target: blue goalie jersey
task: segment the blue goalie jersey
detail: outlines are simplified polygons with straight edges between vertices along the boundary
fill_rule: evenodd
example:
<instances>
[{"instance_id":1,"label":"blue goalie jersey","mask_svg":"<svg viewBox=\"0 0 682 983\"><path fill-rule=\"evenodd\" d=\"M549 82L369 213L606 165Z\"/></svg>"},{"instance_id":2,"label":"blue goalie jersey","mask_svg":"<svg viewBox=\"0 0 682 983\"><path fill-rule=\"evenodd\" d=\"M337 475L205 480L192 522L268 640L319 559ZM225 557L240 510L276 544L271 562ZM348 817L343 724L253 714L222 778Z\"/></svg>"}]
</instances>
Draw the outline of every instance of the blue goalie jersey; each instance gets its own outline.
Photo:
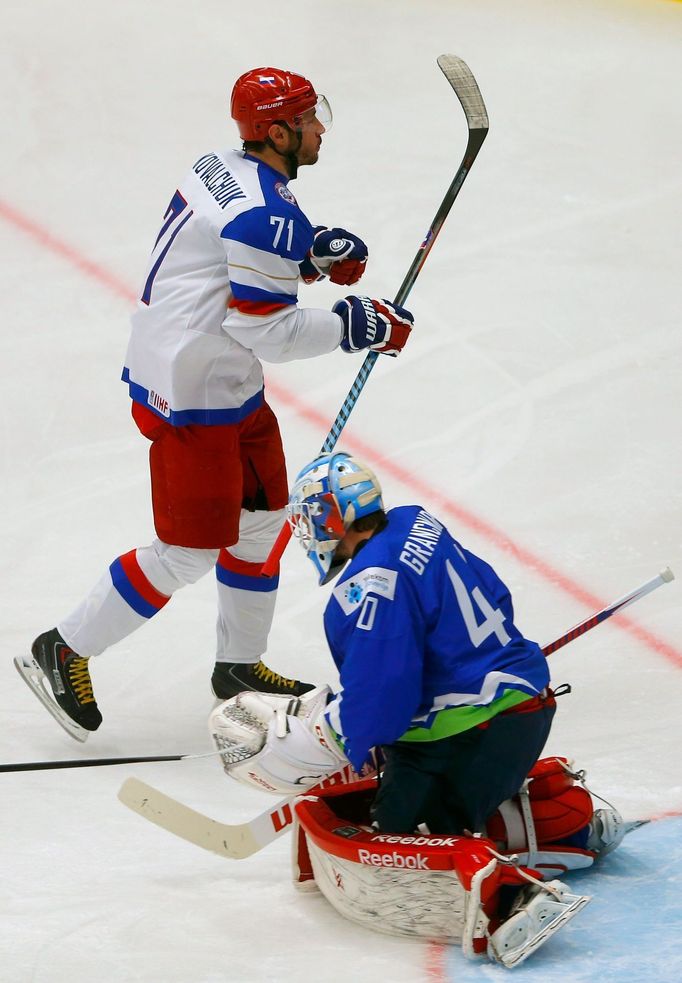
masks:
<instances>
[{"instance_id":1,"label":"blue goalie jersey","mask_svg":"<svg viewBox=\"0 0 682 983\"><path fill-rule=\"evenodd\" d=\"M340 676L341 690L327 708L327 719L338 735L353 766L361 768L371 747L401 741L433 741L464 731L541 692L550 681L546 660L537 644L525 638L515 626L511 594L490 565L462 547L437 520L416 505L390 510L386 527L364 543L333 590L323 617L327 639Z\"/></svg>"}]
</instances>

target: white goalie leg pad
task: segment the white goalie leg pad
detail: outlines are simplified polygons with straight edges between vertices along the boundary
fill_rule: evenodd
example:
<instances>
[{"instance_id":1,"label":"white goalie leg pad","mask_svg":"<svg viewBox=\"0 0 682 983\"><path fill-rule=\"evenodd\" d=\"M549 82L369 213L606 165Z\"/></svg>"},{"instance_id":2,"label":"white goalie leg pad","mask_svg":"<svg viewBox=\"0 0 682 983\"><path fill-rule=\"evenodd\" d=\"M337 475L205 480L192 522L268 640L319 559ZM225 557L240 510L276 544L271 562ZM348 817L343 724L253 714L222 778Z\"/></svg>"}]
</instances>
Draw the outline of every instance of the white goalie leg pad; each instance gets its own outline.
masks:
<instances>
[{"instance_id":1,"label":"white goalie leg pad","mask_svg":"<svg viewBox=\"0 0 682 983\"><path fill-rule=\"evenodd\" d=\"M487 932L489 920L484 911L481 902L481 891L485 880L494 873L497 867L497 861L493 858L487 865L476 872L471 879L471 888L465 894L464 917L461 942L463 954L470 959L477 959L480 954L475 945L475 941L484 938Z\"/></svg>"}]
</instances>

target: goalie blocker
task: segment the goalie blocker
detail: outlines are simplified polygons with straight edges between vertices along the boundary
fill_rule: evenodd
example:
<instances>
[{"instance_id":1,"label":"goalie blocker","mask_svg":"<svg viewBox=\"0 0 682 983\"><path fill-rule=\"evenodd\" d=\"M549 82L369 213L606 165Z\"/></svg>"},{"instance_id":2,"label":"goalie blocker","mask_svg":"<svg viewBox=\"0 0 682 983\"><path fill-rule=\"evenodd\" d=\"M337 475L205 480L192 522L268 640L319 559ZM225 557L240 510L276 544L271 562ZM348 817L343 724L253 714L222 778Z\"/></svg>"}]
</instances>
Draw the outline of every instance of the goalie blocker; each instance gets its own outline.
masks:
<instances>
[{"instance_id":1,"label":"goalie blocker","mask_svg":"<svg viewBox=\"0 0 682 983\"><path fill-rule=\"evenodd\" d=\"M294 809L293 871L296 884L304 890L318 889L345 918L380 932L460 944L467 958L486 957L511 969L523 961L580 911L591 898L574 894L557 877L573 869L590 867L598 856L614 848L623 837L623 822L613 809L594 810L589 792L575 784L576 774L565 759L551 758L538 761L520 795L505 803L488 824L487 837L420 834L408 835L380 832L369 826L369 808L377 788L377 778L362 779L352 787L332 787L298 799Z\"/></svg>"}]
</instances>

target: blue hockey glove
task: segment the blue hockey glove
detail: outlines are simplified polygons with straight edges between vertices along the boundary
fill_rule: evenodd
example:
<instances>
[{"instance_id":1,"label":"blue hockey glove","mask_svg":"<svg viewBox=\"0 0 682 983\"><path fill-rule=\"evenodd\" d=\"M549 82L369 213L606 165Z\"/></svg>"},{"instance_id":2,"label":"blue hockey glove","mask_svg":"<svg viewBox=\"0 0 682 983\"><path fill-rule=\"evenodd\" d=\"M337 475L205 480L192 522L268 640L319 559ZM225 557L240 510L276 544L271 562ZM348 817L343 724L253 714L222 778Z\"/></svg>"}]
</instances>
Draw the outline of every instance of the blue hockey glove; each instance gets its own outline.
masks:
<instances>
[{"instance_id":1,"label":"blue hockey glove","mask_svg":"<svg viewBox=\"0 0 682 983\"><path fill-rule=\"evenodd\" d=\"M335 304L332 310L342 318L344 331L340 346L345 352L353 352L369 348L373 350L394 356L404 347L413 325L413 316L409 311L386 300L376 300L363 296L348 296Z\"/></svg>"},{"instance_id":2,"label":"blue hockey glove","mask_svg":"<svg viewBox=\"0 0 682 983\"><path fill-rule=\"evenodd\" d=\"M340 228L329 229L323 226L315 228L315 239L307 256L299 265L302 277L308 284L327 276L334 283L344 285L354 284L360 279L364 272L368 256L367 246L360 238Z\"/></svg>"}]
</instances>

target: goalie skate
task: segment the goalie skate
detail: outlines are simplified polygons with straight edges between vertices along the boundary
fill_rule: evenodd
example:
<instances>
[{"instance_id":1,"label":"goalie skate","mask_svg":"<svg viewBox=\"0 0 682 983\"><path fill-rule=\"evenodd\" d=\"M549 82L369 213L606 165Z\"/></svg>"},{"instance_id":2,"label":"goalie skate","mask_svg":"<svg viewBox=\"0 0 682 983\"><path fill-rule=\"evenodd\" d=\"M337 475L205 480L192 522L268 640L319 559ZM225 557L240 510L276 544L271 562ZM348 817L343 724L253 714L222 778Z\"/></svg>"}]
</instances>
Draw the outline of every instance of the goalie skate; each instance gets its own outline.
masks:
<instances>
[{"instance_id":1,"label":"goalie skate","mask_svg":"<svg viewBox=\"0 0 682 983\"><path fill-rule=\"evenodd\" d=\"M517 966L541 946L592 900L590 896L571 894L560 881L550 881L545 887L529 887L523 891L520 901L509 917L490 937L488 951L491 958L509 968Z\"/></svg>"}]
</instances>

